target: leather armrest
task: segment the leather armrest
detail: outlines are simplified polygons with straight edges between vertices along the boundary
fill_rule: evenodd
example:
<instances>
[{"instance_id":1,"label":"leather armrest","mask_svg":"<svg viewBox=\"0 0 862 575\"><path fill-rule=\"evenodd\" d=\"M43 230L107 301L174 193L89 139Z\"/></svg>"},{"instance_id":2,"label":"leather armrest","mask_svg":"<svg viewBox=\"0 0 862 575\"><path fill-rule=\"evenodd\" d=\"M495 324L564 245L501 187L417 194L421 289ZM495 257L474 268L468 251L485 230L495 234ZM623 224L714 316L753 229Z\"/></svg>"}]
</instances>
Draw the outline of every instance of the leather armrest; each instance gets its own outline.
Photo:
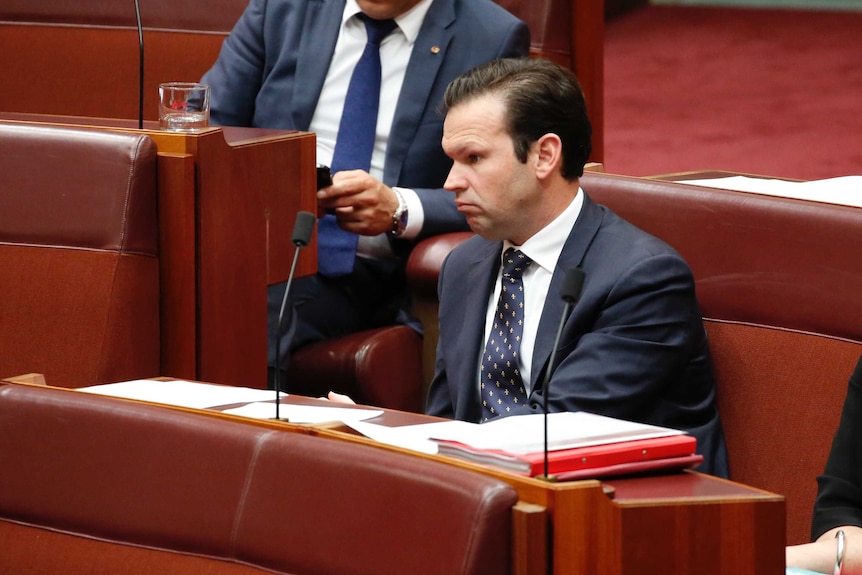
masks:
<instances>
[{"instance_id":1,"label":"leather armrest","mask_svg":"<svg viewBox=\"0 0 862 575\"><path fill-rule=\"evenodd\" d=\"M407 278L412 293L424 298L437 300L437 283L441 266L444 260L451 250L474 235L470 232L454 232L427 238L419 242L412 251L407 263Z\"/></svg>"},{"instance_id":2,"label":"leather armrest","mask_svg":"<svg viewBox=\"0 0 862 575\"><path fill-rule=\"evenodd\" d=\"M411 328L404 325L396 325L356 333L303 346L291 354L288 372L289 389L296 393L316 397L325 396L330 390L346 394L359 403L406 411L422 412L424 403L422 375L422 337Z\"/></svg>"}]
</instances>

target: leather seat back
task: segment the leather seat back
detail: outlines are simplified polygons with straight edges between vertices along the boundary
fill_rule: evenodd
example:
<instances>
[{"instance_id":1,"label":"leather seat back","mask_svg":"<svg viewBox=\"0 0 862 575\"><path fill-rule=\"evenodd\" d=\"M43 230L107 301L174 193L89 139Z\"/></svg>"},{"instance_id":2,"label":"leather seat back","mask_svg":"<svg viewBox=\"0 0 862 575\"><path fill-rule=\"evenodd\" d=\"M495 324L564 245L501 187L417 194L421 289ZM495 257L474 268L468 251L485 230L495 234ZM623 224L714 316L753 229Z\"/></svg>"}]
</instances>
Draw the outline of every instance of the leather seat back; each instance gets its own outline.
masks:
<instances>
[{"instance_id":1,"label":"leather seat back","mask_svg":"<svg viewBox=\"0 0 862 575\"><path fill-rule=\"evenodd\" d=\"M35 372L44 374L49 382L71 387L158 375L160 366L158 229L156 206L156 145L147 135L0 123L0 323L4 327L0 332L0 378Z\"/></svg>"},{"instance_id":2,"label":"leather seat back","mask_svg":"<svg viewBox=\"0 0 862 575\"><path fill-rule=\"evenodd\" d=\"M500 480L431 460L365 445L179 410L62 389L0 383L0 517L0 542L14 540L16 545L0 554L0 572L20 575L58 571L67 575L136 572L145 563L148 572L172 575L195 572L217 575L254 573L366 575L491 575L509 573L513 506L517 500L516 489Z\"/></svg>"}]
</instances>

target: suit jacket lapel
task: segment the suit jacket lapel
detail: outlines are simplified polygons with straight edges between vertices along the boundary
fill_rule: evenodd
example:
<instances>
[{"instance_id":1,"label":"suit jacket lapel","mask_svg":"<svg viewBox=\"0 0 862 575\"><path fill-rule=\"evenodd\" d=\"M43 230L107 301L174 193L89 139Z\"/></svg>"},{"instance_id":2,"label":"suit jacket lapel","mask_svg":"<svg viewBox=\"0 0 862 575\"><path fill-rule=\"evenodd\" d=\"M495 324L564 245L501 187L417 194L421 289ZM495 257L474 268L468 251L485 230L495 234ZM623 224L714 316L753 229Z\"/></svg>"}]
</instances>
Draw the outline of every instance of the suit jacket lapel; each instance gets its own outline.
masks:
<instances>
[{"instance_id":1,"label":"suit jacket lapel","mask_svg":"<svg viewBox=\"0 0 862 575\"><path fill-rule=\"evenodd\" d=\"M293 84L293 107L292 111L293 125L300 130L308 130L329 66L329 62L333 54L340 30L341 19L346 0L309 0L298 51L295 78ZM320 52L329 54L325 66L321 64L319 57Z\"/></svg>"},{"instance_id":2,"label":"suit jacket lapel","mask_svg":"<svg viewBox=\"0 0 862 575\"><path fill-rule=\"evenodd\" d=\"M544 369L550 357L564 305L563 299L559 296L566 271L579 265L600 227L603 217L601 208L597 205L581 189L580 193L584 193L584 201L581 212L565 243L552 278L536 337L531 369L531 389L537 389L540 375L544 380ZM557 356L555 363L560 360Z\"/></svg>"},{"instance_id":3,"label":"suit jacket lapel","mask_svg":"<svg viewBox=\"0 0 862 575\"><path fill-rule=\"evenodd\" d=\"M413 139L424 112L430 106L435 107L437 103L428 101L435 81L446 56L453 33L451 25L456 19L452 0L436 0L429 8L413 48L394 115L392 130L393 137L389 139L384 169L384 180L394 185L398 182L409 147Z\"/></svg>"},{"instance_id":4,"label":"suit jacket lapel","mask_svg":"<svg viewBox=\"0 0 862 575\"><path fill-rule=\"evenodd\" d=\"M452 372L456 381L468 383L459 386L461 396L458 402L458 411L455 418L470 421L479 421L481 414L481 401L478 390L478 360L484 348L484 330L488 304L499 270L499 259L502 248L502 243L488 242L486 248L478 251L474 262L467 271L463 280L463 305L458 307L464 312L462 327L458 336L458 349L464 351L457 356L462 358L460 364Z\"/></svg>"}]
</instances>

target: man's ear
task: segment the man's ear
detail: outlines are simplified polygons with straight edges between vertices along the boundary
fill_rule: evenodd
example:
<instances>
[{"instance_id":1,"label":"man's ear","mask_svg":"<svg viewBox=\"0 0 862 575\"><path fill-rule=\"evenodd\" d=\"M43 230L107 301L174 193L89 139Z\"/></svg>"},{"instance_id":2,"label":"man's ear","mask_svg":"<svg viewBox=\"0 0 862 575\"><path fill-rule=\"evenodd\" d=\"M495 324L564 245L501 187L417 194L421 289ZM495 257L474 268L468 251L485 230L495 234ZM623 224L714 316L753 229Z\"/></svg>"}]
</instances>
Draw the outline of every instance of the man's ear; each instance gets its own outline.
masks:
<instances>
[{"instance_id":1,"label":"man's ear","mask_svg":"<svg viewBox=\"0 0 862 575\"><path fill-rule=\"evenodd\" d=\"M544 179L556 172L562 170L562 142L558 135L552 133L548 133L539 138L534 144L534 148L536 155L535 163L536 175L539 179Z\"/></svg>"}]
</instances>

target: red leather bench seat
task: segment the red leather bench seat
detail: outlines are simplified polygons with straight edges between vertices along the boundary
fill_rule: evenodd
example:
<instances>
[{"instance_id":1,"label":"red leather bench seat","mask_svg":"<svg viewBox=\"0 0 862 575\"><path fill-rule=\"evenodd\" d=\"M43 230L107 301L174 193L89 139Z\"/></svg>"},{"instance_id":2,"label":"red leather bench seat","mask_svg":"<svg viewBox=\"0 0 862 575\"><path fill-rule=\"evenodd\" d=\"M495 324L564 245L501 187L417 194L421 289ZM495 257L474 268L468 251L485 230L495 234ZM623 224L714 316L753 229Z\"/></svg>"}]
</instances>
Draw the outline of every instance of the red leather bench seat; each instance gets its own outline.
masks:
<instances>
[{"instance_id":1,"label":"red leather bench seat","mask_svg":"<svg viewBox=\"0 0 862 575\"><path fill-rule=\"evenodd\" d=\"M160 364L159 277L156 173L157 145L146 135L56 127L0 123L0 327L0 379L35 372L70 387L159 375Z\"/></svg>"},{"instance_id":2,"label":"red leather bench seat","mask_svg":"<svg viewBox=\"0 0 862 575\"><path fill-rule=\"evenodd\" d=\"M21 575L48 573L79 575L99 573L228 574L262 573L355 575L490 574L509 572L512 508L518 498L514 488L498 480L436 462L367 446L63 389L7 384L0 386L0 562L0 572Z\"/></svg>"}]
</instances>

